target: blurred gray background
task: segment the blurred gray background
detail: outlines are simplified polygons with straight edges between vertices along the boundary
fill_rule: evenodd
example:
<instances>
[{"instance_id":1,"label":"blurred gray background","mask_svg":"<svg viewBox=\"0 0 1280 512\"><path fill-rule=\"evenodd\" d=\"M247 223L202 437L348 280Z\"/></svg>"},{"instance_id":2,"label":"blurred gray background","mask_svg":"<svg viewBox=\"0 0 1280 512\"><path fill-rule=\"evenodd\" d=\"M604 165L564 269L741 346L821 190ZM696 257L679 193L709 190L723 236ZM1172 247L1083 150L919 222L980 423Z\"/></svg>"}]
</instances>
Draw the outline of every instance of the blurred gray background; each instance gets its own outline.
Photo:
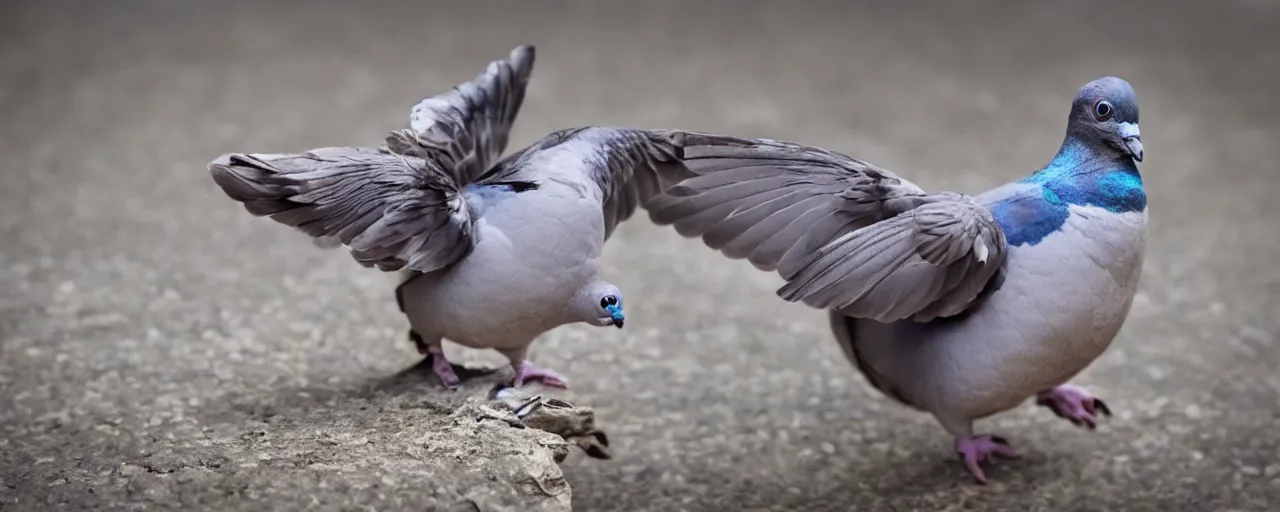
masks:
<instances>
[{"instance_id":1,"label":"blurred gray background","mask_svg":"<svg viewBox=\"0 0 1280 512\"><path fill-rule=\"evenodd\" d=\"M978 424L980 430L1007 435L1025 457L990 469L991 485L980 489L963 471L943 430L928 416L901 408L870 389L833 344L823 313L775 298L777 279L635 216L606 248L607 275L627 293L628 327L620 332L577 326L557 329L535 344L533 359L568 376L575 402L594 407L616 450L611 462L572 456L564 466L577 510L990 510L1264 510L1280 502L1280 331L1277 143L1280 139L1280 3L1270 0L1143 2L620 2L7 2L0 25L0 509L116 507L115 491L85 483L155 453L199 453L203 431L271 421L282 402L309 415L277 427L306 433L309 420L357 430L372 440L391 440L399 409L379 407L378 396L342 400L342 394L417 363L391 296L392 280L269 220L252 218L213 186L204 165L225 151L287 152L329 145L377 145L388 130L405 125L410 105L470 77L518 44L536 44L539 60L509 151L552 130L586 124L684 128L795 140L855 155L906 175L925 188L977 192L1038 169L1059 146L1075 88L1101 75L1130 80L1141 104L1151 221L1146 270L1129 322L1111 349L1075 381L1104 398L1118 414L1090 433L1029 404ZM214 477L157 497L128 486L129 500L160 508L207 505L225 482ZM414 509L375 492L356 505L376 509ZM450 347L460 359L490 364L501 359ZM343 489L320 465L316 479ZM388 472L373 461L355 472ZM425 380L406 392L433 393ZM237 470L207 466L213 476Z\"/></svg>"}]
</instances>

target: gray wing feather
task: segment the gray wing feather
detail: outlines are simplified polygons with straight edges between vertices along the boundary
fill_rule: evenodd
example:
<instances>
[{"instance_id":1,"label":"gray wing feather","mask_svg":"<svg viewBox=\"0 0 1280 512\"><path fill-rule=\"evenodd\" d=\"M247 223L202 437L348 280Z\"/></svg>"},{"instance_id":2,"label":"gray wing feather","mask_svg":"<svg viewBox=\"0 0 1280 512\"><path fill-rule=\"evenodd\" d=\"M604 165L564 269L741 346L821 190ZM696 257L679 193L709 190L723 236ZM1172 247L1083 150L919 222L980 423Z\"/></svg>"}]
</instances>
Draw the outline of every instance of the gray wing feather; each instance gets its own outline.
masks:
<instances>
[{"instance_id":1,"label":"gray wing feather","mask_svg":"<svg viewBox=\"0 0 1280 512\"><path fill-rule=\"evenodd\" d=\"M673 183L691 177L680 161L679 148L670 136L672 132L610 127L580 127L553 132L520 153L513 155L477 181L483 183L530 179L560 181L575 187L588 187L597 192L602 209L606 240L611 236L618 224L632 216L638 207L642 207Z\"/></svg>"},{"instance_id":2,"label":"gray wing feather","mask_svg":"<svg viewBox=\"0 0 1280 512\"><path fill-rule=\"evenodd\" d=\"M871 164L842 154L795 143L764 139L747 139L684 131L675 138L689 176L652 200L647 208L654 223L673 226L682 236L701 237L705 244L731 258L745 258L761 270L777 270L788 283L777 292L786 300L803 302L813 307L834 309L853 317L889 321L910 318L919 322L960 313L979 296L1004 263L1006 239L989 212L966 196L948 193L928 195L917 186Z\"/></svg>"},{"instance_id":3,"label":"gray wing feather","mask_svg":"<svg viewBox=\"0 0 1280 512\"><path fill-rule=\"evenodd\" d=\"M615 129L601 132L598 143L602 149L591 170L592 177L603 193L602 209L605 221L605 240L609 238L618 224L632 216L638 207L645 205L673 182L689 176L680 162L678 150L664 133L641 130Z\"/></svg>"},{"instance_id":4,"label":"gray wing feather","mask_svg":"<svg viewBox=\"0 0 1280 512\"><path fill-rule=\"evenodd\" d=\"M410 128L391 132L382 149L356 148L322 148L299 154L228 154L208 165L214 180L233 199L242 202L253 215L265 215L312 235L316 247L331 248L344 243L358 262L387 271L407 269L427 273L450 265L470 253L473 240L471 213L462 202L461 191L490 168L505 149L512 125L520 109L536 55L532 46L515 47L507 59L491 62L485 71L448 92L421 101L411 111Z\"/></svg>"},{"instance_id":5,"label":"gray wing feather","mask_svg":"<svg viewBox=\"0 0 1280 512\"><path fill-rule=\"evenodd\" d=\"M829 242L807 257L783 262L778 271L788 282L779 291L779 295L788 301L801 301L812 307L836 310L851 317L887 322L909 318L921 322L960 313L976 299L1000 268L1005 258L1006 242L989 211L965 197L954 194L937 194L917 208L880 222L848 232Z\"/></svg>"},{"instance_id":6,"label":"gray wing feather","mask_svg":"<svg viewBox=\"0 0 1280 512\"><path fill-rule=\"evenodd\" d=\"M701 237L705 244L733 259L745 258L761 270L774 270L787 253L807 253L817 248L800 245L801 237L814 230L820 231L810 237L827 242L854 220L865 226L914 207L924 192L914 184L860 160L818 148L768 139L748 139L685 131L675 138L683 153L682 163L694 177L680 182L655 199L649 209L651 220L660 225L672 225L684 237Z\"/></svg>"},{"instance_id":7,"label":"gray wing feather","mask_svg":"<svg viewBox=\"0 0 1280 512\"><path fill-rule=\"evenodd\" d=\"M457 185L443 172L432 170L424 160L368 148L335 148L318 149L299 154L232 154L221 157L208 166L213 179L229 197L241 203L254 216L268 216L280 223L297 228L318 239L317 245L336 239L349 246L353 257L363 265L391 272L406 267L422 272L437 270L463 257L471 249L472 221L469 212L460 199Z\"/></svg>"},{"instance_id":8,"label":"gray wing feather","mask_svg":"<svg viewBox=\"0 0 1280 512\"><path fill-rule=\"evenodd\" d=\"M386 146L392 152L436 161L440 167L449 171L452 179L462 187L473 182L494 165L505 150L512 127L522 105L535 60L535 47L526 45L513 49L508 58L492 62L471 81L458 85L448 92L424 99L411 109L410 128L393 131L386 139Z\"/></svg>"}]
</instances>

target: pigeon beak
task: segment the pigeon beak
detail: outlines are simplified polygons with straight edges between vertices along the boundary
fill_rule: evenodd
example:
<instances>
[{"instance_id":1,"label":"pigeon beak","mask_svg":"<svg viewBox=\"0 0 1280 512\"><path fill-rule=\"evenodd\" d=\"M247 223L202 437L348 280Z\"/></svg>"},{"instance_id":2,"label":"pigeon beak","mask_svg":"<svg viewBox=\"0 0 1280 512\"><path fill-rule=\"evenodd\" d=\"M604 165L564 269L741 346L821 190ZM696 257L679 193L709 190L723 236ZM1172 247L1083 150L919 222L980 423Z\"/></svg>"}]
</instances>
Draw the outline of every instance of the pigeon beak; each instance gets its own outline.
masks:
<instances>
[{"instance_id":1,"label":"pigeon beak","mask_svg":"<svg viewBox=\"0 0 1280 512\"><path fill-rule=\"evenodd\" d=\"M1119 133L1124 147L1127 153L1136 161L1141 162L1143 159L1143 147L1139 128L1136 123L1127 123L1120 123Z\"/></svg>"},{"instance_id":2,"label":"pigeon beak","mask_svg":"<svg viewBox=\"0 0 1280 512\"><path fill-rule=\"evenodd\" d=\"M614 305L610 305L606 309L610 315L611 322L610 323L620 329L624 326L625 316L620 306Z\"/></svg>"},{"instance_id":3,"label":"pigeon beak","mask_svg":"<svg viewBox=\"0 0 1280 512\"><path fill-rule=\"evenodd\" d=\"M1143 159L1143 145L1140 137L1137 136L1131 137L1123 139L1123 143L1130 156L1136 161L1141 162Z\"/></svg>"}]
</instances>

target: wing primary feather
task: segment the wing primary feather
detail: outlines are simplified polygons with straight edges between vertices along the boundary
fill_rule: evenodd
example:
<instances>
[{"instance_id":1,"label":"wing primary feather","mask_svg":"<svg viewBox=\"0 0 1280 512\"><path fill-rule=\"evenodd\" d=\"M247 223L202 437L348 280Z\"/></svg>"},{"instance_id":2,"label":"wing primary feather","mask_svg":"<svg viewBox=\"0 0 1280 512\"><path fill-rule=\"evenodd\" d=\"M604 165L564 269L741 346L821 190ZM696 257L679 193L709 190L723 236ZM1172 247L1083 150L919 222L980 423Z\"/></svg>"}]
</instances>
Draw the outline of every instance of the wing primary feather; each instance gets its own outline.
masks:
<instances>
[{"instance_id":1,"label":"wing primary feather","mask_svg":"<svg viewBox=\"0 0 1280 512\"><path fill-rule=\"evenodd\" d=\"M650 218L659 225L673 225L682 236L700 237L707 246L733 258L745 258L758 268L777 271L787 282L777 292L786 300L803 302L813 307L834 308L850 316L886 321L959 313L975 301L1005 262L1005 242L989 211L966 196L950 193L930 194L894 174L847 155L797 143L767 139L751 139L685 131L671 139L680 147L690 178L676 182L648 204Z\"/></svg>"}]
</instances>

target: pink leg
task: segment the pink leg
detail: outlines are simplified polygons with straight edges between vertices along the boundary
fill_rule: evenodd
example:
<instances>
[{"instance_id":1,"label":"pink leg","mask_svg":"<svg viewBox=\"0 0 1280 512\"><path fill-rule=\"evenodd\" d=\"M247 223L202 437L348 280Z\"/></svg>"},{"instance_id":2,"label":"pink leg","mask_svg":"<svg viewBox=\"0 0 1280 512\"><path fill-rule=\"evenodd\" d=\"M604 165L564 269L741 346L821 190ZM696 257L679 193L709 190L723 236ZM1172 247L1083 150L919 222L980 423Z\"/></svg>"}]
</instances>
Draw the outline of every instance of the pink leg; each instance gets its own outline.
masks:
<instances>
[{"instance_id":1,"label":"pink leg","mask_svg":"<svg viewBox=\"0 0 1280 512\"><path fill-rule=\"evenodd\" d=\"M448 389L456 389L460 383L460 379L454 370L452 365L445 356L441 347L437 346L426 346L424 352L427 356L432 359L432 368L434 373L440 380L443 385Z\"/></svg>"},{"instance_id":2,"label":"pink leg","mask_svg":"<svg viewBox=\"0 0 1280 512\"><path fill-rule=\"evenodd\" d=\"M568 384L562 376L551 370L539 368L528 361L521 361L518 365L514 365L516 370L513 382L513 387L521 387L527 382L533 380L539 380L543 385L560 388L568 388Z\"/></svg>"},{"instance_id":3,"label":"pink leg","mask_svg":"<svg viewBox=\"0 0 1280 512\"><path fill-rule=\"evenodd\" d=\"M1094 397L1087 391L1082 388L1068 384L1066 384L1038 394L1036 404L1042 406L1050 408L1057 416L1064 418L1079 426L1083 426L1091 430L1096 428L1096 420L1099 413L1110 417L1111 412L1108 406L1101 400Z\"/></svg>"},{"instance_id":4,"label":"pink leg","mask_svg":"<svg viewBox=\"0 0 1280 512\"><path fill-rule=\"evenodd\" d=\"M987 481L984 473L978 464L982 462L994 462L996 456L1008 459L1018 459L1020 456L1003 437L989 435L980 436L960 436L956 437L954 446L968 470L980 484L986 485Z\"/></svg>"}]
</instances>

